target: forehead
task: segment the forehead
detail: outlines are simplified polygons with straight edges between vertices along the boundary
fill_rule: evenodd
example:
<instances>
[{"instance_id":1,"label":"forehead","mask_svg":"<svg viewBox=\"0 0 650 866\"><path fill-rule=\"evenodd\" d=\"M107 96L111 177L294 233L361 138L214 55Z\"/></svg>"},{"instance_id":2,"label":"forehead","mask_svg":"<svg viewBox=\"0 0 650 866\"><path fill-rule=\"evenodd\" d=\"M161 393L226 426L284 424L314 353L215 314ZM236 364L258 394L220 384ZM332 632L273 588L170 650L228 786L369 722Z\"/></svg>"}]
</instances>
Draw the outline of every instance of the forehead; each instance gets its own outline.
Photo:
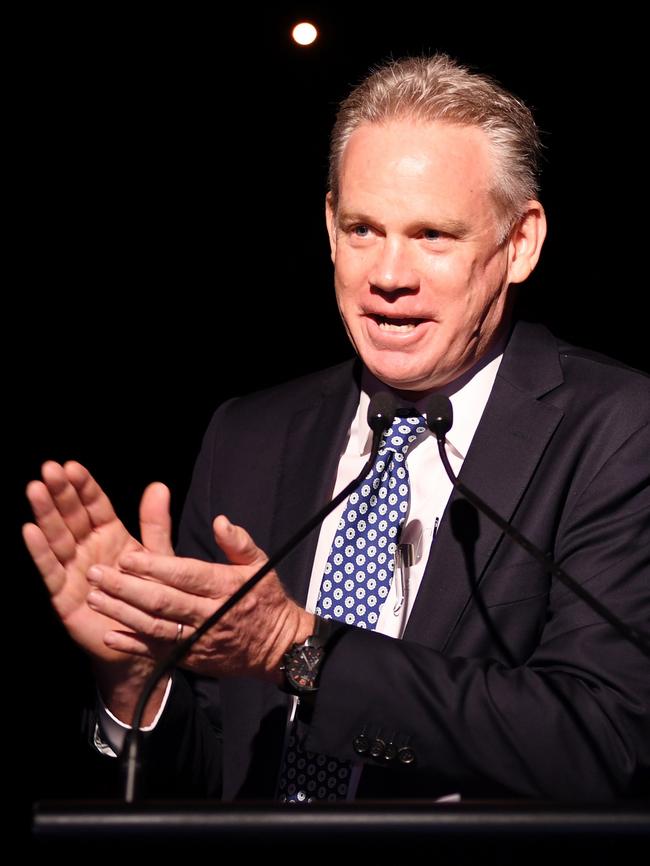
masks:
<instances>
[{"instance_id":1,"label":"forehead","mask_svg":"<svg viewBox=\"0 0 650 866\"><path fill-rule=\"evenodd\" d=\"M421 206L454 211L466 216L482 205L492 210L490 194L493 174L493 160L487 135L478 127L403 119L380 124L364 124L353 132L343 153L339 182L339 206L367 207L383 203L396 208Z\"/></svg>"}]
</instances>

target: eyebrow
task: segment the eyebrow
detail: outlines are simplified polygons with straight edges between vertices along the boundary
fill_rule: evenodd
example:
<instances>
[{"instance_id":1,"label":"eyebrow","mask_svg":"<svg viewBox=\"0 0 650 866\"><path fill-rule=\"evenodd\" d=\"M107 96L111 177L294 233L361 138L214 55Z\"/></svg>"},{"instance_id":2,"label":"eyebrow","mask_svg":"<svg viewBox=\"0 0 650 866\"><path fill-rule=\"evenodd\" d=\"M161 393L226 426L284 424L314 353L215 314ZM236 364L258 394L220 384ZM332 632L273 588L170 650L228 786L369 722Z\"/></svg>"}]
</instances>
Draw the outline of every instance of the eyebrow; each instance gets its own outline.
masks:
<instances>
[{"instance_id":1,"label":"eyebrow","mask_svg":"<svg viewBox=\"0 0 650 866\"><path fill-rule=\"evenodd\" d=\"M427 220L418 220L408 225L409 232L417 232L424 229L433 229L448 234L459 237L464 237L470 233L470 226L464 221L451 218L434 218ZM340 211L337 215L337 225L342 226L353 224L365 224L374 225L378 223L374 218L361 212L345 211Z\"/></svg>"}]
</instances>

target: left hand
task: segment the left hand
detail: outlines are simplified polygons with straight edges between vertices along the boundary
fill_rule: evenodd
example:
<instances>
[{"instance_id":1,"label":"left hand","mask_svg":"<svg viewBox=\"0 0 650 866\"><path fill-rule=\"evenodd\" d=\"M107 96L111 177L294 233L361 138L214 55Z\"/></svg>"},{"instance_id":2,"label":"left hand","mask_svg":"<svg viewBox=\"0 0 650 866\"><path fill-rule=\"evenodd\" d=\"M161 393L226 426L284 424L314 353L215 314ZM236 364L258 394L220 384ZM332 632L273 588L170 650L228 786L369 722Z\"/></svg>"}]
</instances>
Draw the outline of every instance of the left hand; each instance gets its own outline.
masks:
<instances>
[{"instance_id":1,"label":"left hand","mask_svg":"<svg viewBox=\"0 0 650 866\"><path fill-rule=\"evenodd\" d=\"M120 622L131 631L112 631L103 637L108 645L123 652L143 656L159 656L161 643L173 643L177 637L179 624L183 625L183 638L187 636L221 605L268 560L244 528L232 525L224 515L215 518L213 525L215 539L232 565L221 565L193 559L152 554L145 552L131 552L119 558L119 569L103 566L96 571L96 588L88 598L88 604L94 609ZM181 664L192 671L212 677L247 675L271 680L279 684L282 678L279 668L284 653L292 643L304 641L314 631L314 617L288 597L275 571L271 571L218 623L197 642Z\"/></svg>"}]
</instances>

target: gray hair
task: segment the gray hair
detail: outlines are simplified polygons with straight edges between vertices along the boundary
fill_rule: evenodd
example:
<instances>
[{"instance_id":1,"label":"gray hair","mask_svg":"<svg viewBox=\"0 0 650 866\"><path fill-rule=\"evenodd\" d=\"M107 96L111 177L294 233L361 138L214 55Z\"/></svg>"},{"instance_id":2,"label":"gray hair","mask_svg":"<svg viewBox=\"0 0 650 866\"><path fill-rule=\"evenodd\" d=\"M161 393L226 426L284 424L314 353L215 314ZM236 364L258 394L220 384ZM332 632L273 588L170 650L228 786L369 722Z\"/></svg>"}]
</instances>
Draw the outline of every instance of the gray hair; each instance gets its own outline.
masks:
<instances>
[{"instance_id":1,"label":"gray hair","mask_svg":"<svg viewBox=\"0 0 650 866\"><path fill-rule=\"evenodd\" d=\"M503 240L524 210L525 203L539 195L539 163L542 147L538 130L530 110L524 103L486 75L471 72L443 53L428 57L406 58L389 62L373 70L350 94L341 104L331 136L329 167L329 185L334 211L338 206L340 166L344 150L351 135L359 125L407 118L478 127L485 132L493 155L495 168L491 192L495 204Z\"/></svg>"}]
</instances>

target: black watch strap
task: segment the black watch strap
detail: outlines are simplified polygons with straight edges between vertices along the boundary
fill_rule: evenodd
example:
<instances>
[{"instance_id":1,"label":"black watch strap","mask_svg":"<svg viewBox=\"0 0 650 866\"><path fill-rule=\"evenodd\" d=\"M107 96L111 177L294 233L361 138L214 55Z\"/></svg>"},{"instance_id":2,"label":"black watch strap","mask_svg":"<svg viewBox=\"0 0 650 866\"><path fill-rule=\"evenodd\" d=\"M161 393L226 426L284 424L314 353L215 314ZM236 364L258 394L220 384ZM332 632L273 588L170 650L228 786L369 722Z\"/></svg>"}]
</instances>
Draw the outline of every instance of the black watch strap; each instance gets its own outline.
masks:
<instances>
[{"instance_id":1,"label":"black watch strap","mask_svg":"<svg viewBox=\"0 0 650 866\"><path fill-rule=\"evenodd\" d=\"M325 656L325 647L334 633L345 625L339 621L315 616L315 623L314 632L301 644L293 644L285 654L281 668L284 675L282 690L302 698L317 691L320 672Z\"/></svg>"},{"instance_id":2,"label":"black watch strap","mask_svg":"<svg viewBox=\"0 0 650 866\"><path fill-rule=\"evenodd\" d=\"M324 647L327 643L332 635L343 626L343 623L330 618L328 620L315 614L315 626L314 633L306 640L312 641L311 645Z\"/></svg>"}]
</instances>

